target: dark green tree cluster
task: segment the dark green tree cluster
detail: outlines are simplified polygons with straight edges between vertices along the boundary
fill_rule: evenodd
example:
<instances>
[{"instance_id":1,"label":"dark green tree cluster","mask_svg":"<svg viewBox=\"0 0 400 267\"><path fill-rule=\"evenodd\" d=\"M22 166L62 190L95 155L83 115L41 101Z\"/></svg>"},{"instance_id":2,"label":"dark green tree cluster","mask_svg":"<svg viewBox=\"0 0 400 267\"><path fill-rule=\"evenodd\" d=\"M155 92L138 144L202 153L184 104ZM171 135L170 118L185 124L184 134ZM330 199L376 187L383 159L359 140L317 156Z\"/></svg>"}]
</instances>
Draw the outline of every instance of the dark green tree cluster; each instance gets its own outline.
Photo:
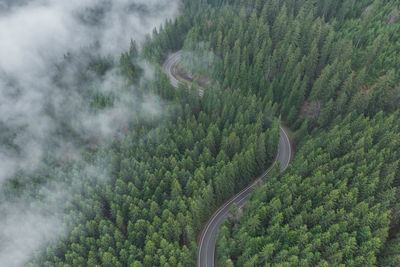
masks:
<instances>
[{"instance_id":1,"label":"dark green tree cluster","mask_svg":"<svg viewBox=\"0 0 400 267\"><path fill-rule=\"evenodd\" d=\"M305 118L310 118L313 126L325 127L337 116L353 111L371 116L382 109L389 114L400 107L399 64L400 25L398 21L398 4L394 1L387 3L383 1L345 1L341 4L337 1L282 1L267 0L269 1L232 1L227 5L215 3L218 8L209 8L189 32L184 47L183 66L191 72L200 72L219 81L223 88L236 88L262 98L266 97L280 106L280 113L295 130L300 127ZM351 13L359 14L350 16L347 20L343 19L325 22L337 5Z\"/></svg>"},{"instance_id":2,"label":"dark green tree cluster","mask_svg":"<svg viewBox=\"0 0 400 267\"><path fill-rule=\"evenodd\" d=\"M350 0L183 0L182 15L152 33L139 52L135 43L119 57L118 65L109 58L92 58L90 66L80 66L78 57L67 54L55 80L62 87L66 75L65 66L72 63L78 66L78 93L84 95L94 112L113 105L119 92L98 93L93 77L101 81L113 67L126 82L122 89L128 92L135 86L138 101L145 101L150 92L162 98L162 117L139 117L129 122L118 137L106 144L93 146L87 138L78 138L84 161L56 160L49 154L41 171L29 177L20 172L4 189L5 202L16 198L41 199L39 185L53 180L62 186L71 186L71 177L82 176L82 182L74 185L74 194L64 205L65 221L69 229L60 241L37 254L31 266L194 266L197 255L196 236L216 208L267 168L276 156L279 134L279 121L273 117L279 114L293 130L298 152L291 167L283 174L274 169L263 186L256 192L243 211L234 210L220 232L218 244L219 266L375 266L396 266L400 264L399 162L400 128L400 34L399 5L397 1L371 0L360 1ZM214 81L204 89L204 97L199 97L198 86L173 88L159 66L155 68L153 81L141 80L142 70L139 63L143 58L161 65L170 52L178 50L184 47L180 67L189 74L199 73ZM83 171L93 165L106 167L108 179L99 179ZM61 134L77 139L72 129L65 129ZM4 138L12 147L12 133L4 132Z\"/></svg>"},{"instance_id":3,"label":"dark green tree cluster","mask_svg":"<svg viewBox=\"0 0 400 267\"><path fill-rule=\"evenodd\" d=\"M175 51L181 48L186 36L187 32L190 28L192 23L191 17L183 15L173 21L168 20L165 24L158 29L154 29L151 36L147 36L146 43L143 49L143 56L149 60L162 64L165 59L170 52Z\"/></svg>"},{"instance_id":4,"label":"dark green tree cluster","mask_svg":"<svg viewBox=\"0 0 400 267\"><path fill-rule=\"evenodd\" d=\"M196 234L218 205L238 191L267 168L274 158L279 133L278 122L268 120L269 114L264 113L263 106L255 96L245 97L238 92L207 90L202 99L182 87L176 93L176 105L168 105L165 112L170 116L155 127L150 127L145 122L135 125L132 133L126 135L118 144L114 144L110 166L113 176L112 181L102 186L95 186L89 183L83 185L83 193L73 199L70 223L74 226L70 234L58 244L36 258L31 266L60 266L65 264L72 266L193 266L196 252Z\"/></svg>"},{"instance_id":5,"label":"dark green tree cluster","mask_svg":"<svg viewBox=\"0 0 400 267\"><path fill-rule=\"evenodd\" d=\"M229 258L236 266L271 266L275 265L292 266L368 266L379 265L378 257L383 250L388 237L391 219L398 222L400 215L391 213L399 208L397 186L399 182L399 154L398 145L400 138L400 115L399 111L386 118L381 111L372 119L352 112L340 123L330 130L314 134L300 147L297 155L288 172L279 176L269 176L264 186L256 192L245 210L240 222L232 220L226 223L221 231L218 246L219 266L233 266L225 264ZM393 253L391 265L396 265L400 263ZM392 258L387 257L386 262Z\"/></svg>"},{"instance_id":6,"label":"dark green tree cluster","mask_svg":"<svg viewBox=\"0 0 400 267\"><path fill-rule=\"evenodd\" d=\"M20 173L5 186L2 192L6 202L20 199L40 201L45 195L46 190L63 188L72 195L54 200L54 206L61 208L56 212L63 215L68 231L57 242L36 255L29 266L194 266L197 252L196 237L205 222L218 206L244 187L267 168L275 158L279 136L279 121L273 118L276 108L266 101L262 101L254 95L244 95L240 91L222 90L217 87L206 88L203 96L199 97L197 89L183 86L177 89L172 88L166 75L157 67L152 80L141 79L140 53L133 41L129 50L121 55L117 64L107 58L94 61L82 72L80 68L77 74L86 79L79 90L91 104L94 113L115 104L114 98L119 96L119 90L130 92L134 85L137 102L145 101L149 94L159 95L165 101L161 103L161 116L152 117L133 107L132 112L139 114L121 129L117 137L102 144L83 138L75 141L83 147L78 161L67 155L62 160L49 154L41 169L32 175ZM108 76L110 71L126 82L109 95L96 94L95 86ZM155 38L147 43L142 52L149 51L171 31L166 29L156 34ZM77 59L72 55L67 55L65 65L74 63ZM159 47L165 56L170 47ZM175 29L178 24L169 25L168 29ZM58 79L62 82L62 67ZM156 52L154 60L160 56ZM66 136L73 134L66 132Z\"/></svg>"},{"instance_id":7,"label":"dark green tree cluster","mask_svg":"<svg viewBox=\"0 0 400 267\"><path fill-rule=\"evenodd\" d=\"M230 266L234 263L238 266L291 265L301 264L305 266L346 264L351 266L398 265L398 210L393 204L397 201L398 153L397 135L399 118L396 112L400 107L399 36L399 4L395 1L240 1L233 1L200 1L199 5L204 11L189 32L185 41L182 64L191 73L201 73L215 79L222 88L235 88L245 94L254 94L265 101L269 100L278 105L280 114L293 129L298 129L299 155L305 155L281 180L269 182L260 192L267 191L270 196L251 201L253 216L247 215L241 223L232 219L224 230L220 244L220 264ZM304 182L304 191L298 191L297 202L282 199L292 192L277 190ZM351 199L352 206L327 203L333 193ZM291 228L290 221L305 211L298 230ZM369 150L375 156L369 173L362 170L363 163L368 166ZM364 124L363 128L350 131L351 137L346 131L353 123ZM363 151L358 150L359 138L369 140ZM295 238L301 231L308 237L299 245ZM312 141L305 143L305 136L313 129ZM257 214L263 201L267 214ZM331 227L340 229L332 235L329 231ZM365 219L374 221L373 225L365 225ZM343 242L354 242L348 248ZM381 129L386 123L392 127ZM280 198L279 206L274 198ZM359 211L360 206L364 208L364 213ZM375 130L372 138L367 136ZM327 132L318 129L333 129ZM334 188L340 185L347 185L342 188ZM324 144L314 140L325 140ZM324 177L331 175L328 182ZM340 175L345 169L348 173Z\"/></svg>"}]
</instances>

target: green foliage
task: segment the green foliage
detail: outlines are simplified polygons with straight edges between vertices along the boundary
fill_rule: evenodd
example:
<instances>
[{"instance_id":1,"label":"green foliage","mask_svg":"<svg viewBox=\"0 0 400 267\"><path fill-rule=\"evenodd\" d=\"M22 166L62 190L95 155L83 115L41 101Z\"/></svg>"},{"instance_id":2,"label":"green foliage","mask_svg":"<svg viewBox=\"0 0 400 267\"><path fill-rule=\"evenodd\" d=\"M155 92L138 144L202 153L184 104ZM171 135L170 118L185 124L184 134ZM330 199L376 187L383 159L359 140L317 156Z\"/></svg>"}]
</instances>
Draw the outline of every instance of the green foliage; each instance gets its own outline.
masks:
<instances>
[{"instance_id":1,"label":"green foliage","mask_svg":"<svg viewBox=\"0 0 400 267\"><path fill-rule=\"evenodd\" d=\"M196 234L216 208L265 170L275 156L279 131L278 123L273 120L266 126L264 118L272 118L273 114L264 111L264 104L253 95L244 95L237 91L208 88L201 99L188 88L182 86L176 90L172 88L166 76L156 69L154 80L140 82L138 90L143 96L150 92L170 100L163 108L163 116L159 118L138 120L129 125L129 130L122 133L118 141L97 150L90 155L87 162L71 162L72 168L61 171L63 177L68 177L75 172L79 174L81 169L74 165L91 166L93 158L110 159L101 165L110 170L111 177L103 184L94 185L88 181L81 186L84 193L75 196L66 210L66 223L71 227L70 231L56 244L47 248L46 252L37 256L31 266L56 266L60 265L81 266L93 265L114 266L194 266L196 250ZM135 44L132 42L131 51L122 54L119 69L122 75L128 79L128 84L135 83L139 75L134 67L137 59ZM11 196L21 189L15 179L10 185L7 194ZM60 170L55 167L50 167L53 171L48 175L53 178Z\"/></svg>"},{"instance_id":2,"label":"green foliage","mask_svg":"<svg viewBox=\"0 0 400 267\"><path fill-rule=\"evenodd\" d=\"M279 135L279 121L273 118L280 115L293 130L297 153L293 163L285 173L280 174L274 169L263 186L255 193L243 210L232 209L229 220L221 228L217 245L219 266L395 266L399 264L399 188L400 102L400 41L399 4L395 1L315 0L183 0L184 11L176 20L167 22L148 37L140 52L133 41L130 48L119 57L117 72L126 82L123 91L135 84L141 97L151 92L164 100L163 117L131 122L120 138L86 153L84 162L64 164L58 168L49 158L47 175L35 174L32 180L39 184L56 177L67 186L69 173L77 173L95 161L110 170L110 179L103 184L82 183L82 193L76 194L67 206L65 219L71 230L57 243L35 257L31 266L194 266L197 253L196 236L215 209L266 169L275 158ZM154 81L140 80L142 72L139 62L144 59L161 65L169 53L183 48L180 66L189 78L195 74L198 79L190 89L183 85L174 89L159 65L154 68ZM96 59L78 79L83 86L81 92L95 111L113 105L117 93L95 94L90 79L92 73L101 78L115 65L111 59ZM5 186L5 196L9 199L23 195L28 199L37 198L34 186L25 183L25 174L19 174ZM75 59L69 53L59 68L61 75L55 79L62 85L63 66ZM3 131L0 140L12 148L12 133ZM195 83L202 84L210 80L201 99Z\"/></svg>"},{"instance_id":3,"label":"green foliage","mask_svg":"<svg viewBox=\"0 0 400 267\"><path fill-rule=\"evenodd\" d=\"M394 239L387 245L391 248L387 250L383 247L388 237L391 210L397 202L392 184L398 182L398 169L389 166L398 166L399 152L396 145L400 137L400 112L385 118L380 113L372 119L351 114L331 130L315 133L299 148L298 153L288 172L277 177L270 177L266 182L254 195L245 211L240 223L227 222L225 234L220 239L218 252L221 258L230 258L237 266L245 266L254 261L254 266L261 266L265 264L301 264L312 266L324 264L333 265L376 265L379 252L383 251L385 257L382 261L391 266L398 261L398 242ZM225 244L236 243L238 248L227 249Z\"/></svg>"},{"instance_id":4,"label":"green foliage","mask_svg":"<svg viewBox=\"0 0 400 267\"><path fill-rule=\"evenodd\" d=\"M398 84L400 75L399 56L399 29L397 5L392 1L386 4L381 1L323 1L275 1L271 0L246 2L237 1L207 1L211 5L200 15L201 19L190 30L184 43L182 65L191 73L201 73L216 80L225 88L236 88L247 94L255 94L259 97L266 98L281 107L280 111L290 125L297 128L297 116L305 116L311 119L314 126L326 127L340 113L344 115L352 110L371 116L382 110L390 114L400 107L400 93ZM322 106L331 101L322 114L320 108L309 109L308 113L302 112L302 105L306 99ZM340 106L339 112L333 111L332 106ZM320 114L324 117L318 121Z\"/></svg>"},{"instance_id":5,"label":"green foliage","mask_svg":"<svg viewBox=\"0 0 400 267\"><path fill-rule=\"evenodd\" d=\"M210 1L202 4L198 21L189 32L185 41L182 65L192 73L200 73L213 78L224 88L233 88L245 95L255 95L264 102L273 102L287 124L299 130L296 135L300 156L299 163L288 170L289 175L278 180L272 179L263 189L269 197L255 198L251 201L249 212L239 225L228 222L229 230L220 238L219 263L223 266L231 259L236 266L289 265L377 265L379 260L389 262L389 254L393 256L393 265L396 260L396 242L390 238L386 246L393 248L390 253L384 253L389 229L398 229L398 217L390 215L396 208L397 173L382 177L382 166L397 165L396 156L386 158L386 153L397 156L397 140L390 144L390 140L397 139L398 115L391 115L400 108L399 93L399 26L398 3L394 1L289 1L270 0L260 1ZM300 197L297 204L289 199L284 204L282 198L294 194L279 190L300 183L305 180L303 191L296 191ZM280 198L275 211L263 217L255 211L263 210L259 202L270 203L274 197ZM350 203L342 206L324 202L339 191L343 193ZM379 227L359 224L367 214L358 211L365 204ZM228 156L237 141L232 135L224 145ZM243 170L255 168L252 163L240 159L239 164ZM357 122L361 128L347 130L359 116ZM368 163L369 153L374 154L375 163ZM302 214L299 210L300 203L304 203L307 208ZM340 231L332 235L331 227L337 228L339 224ZM368 171L361 171L366 159ZM311 131L313 143L306 141ZM261 229L257 228L259 218L265 218L261 222ZM341 211L345 218L336 218ZM255 153L262 153L259 146ZM335 173L345 171L343 176ZM300 234L302 242L296 241ZM349 228L342 224L353 224ZM238 244L230 248L229 243ZM312 191L315 186L320 190ZM344 188L337 188L340 183ZM386 128L380 132L379 127ZM376 134L369 135L370 130ZM292 219L295 226L290 225ZM320 142L320 147L314 144ZM238 136L241 143L243 138Z\"/></svg>"}]
</instances>

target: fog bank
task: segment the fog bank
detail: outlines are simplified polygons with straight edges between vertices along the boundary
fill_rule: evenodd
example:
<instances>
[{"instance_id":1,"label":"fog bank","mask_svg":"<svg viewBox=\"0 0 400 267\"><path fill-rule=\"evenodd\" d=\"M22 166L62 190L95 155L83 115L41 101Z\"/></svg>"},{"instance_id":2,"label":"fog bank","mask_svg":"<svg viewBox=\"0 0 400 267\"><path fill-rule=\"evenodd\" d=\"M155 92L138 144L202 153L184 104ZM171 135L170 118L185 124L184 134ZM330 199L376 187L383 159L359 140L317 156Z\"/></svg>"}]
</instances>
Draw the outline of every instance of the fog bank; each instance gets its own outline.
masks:
<instances>
[{"instance_id":1,"label":"fog bank","mask_svg":"<svg viewBox=\"0 0 400 267\"><path fill-rule=\"evenodd\" d=\"M165 20L174 18L178 13L179 1L160 0L3 0L0 5L0 189L19 172L33 173L42 167L44 156L55 155L61 158L66 155L79 160L80 147L75 143L77 139L94 136L101 141L113 138L121 131L120 126L125 124L134 117L158 116L160 112L160 101L157 97L149 95L144 102L137 102L134 86L128 90L120 90L125 86L125 82L112 68L100 79L94 78L96 85L78 83L76 77L81 72L87 73L87 67L96 57L109 57L113 60L118 60L119 54L128 49L132 38L140 45L155 27L160 26ZM54 240L66 230L62 220L62 211L64 207L58 205L68 199L74 189L60 188L50 182L41 189L41 202L37 201L15 200L11 203L5 201L2 195L0 207L0 266L22 266L31 258L34 252L46 244L45 239ZM112 93L115 97L114 105L94 113L84 97L85 90L95 93ZM81 179L100 177L107 179L107 171L96 165L70 178L72 182L80 183ZM74 62L65 64L71 54ZM69 129L68 133L60 133L60 129Z\"/></svg>"}]
</instances>

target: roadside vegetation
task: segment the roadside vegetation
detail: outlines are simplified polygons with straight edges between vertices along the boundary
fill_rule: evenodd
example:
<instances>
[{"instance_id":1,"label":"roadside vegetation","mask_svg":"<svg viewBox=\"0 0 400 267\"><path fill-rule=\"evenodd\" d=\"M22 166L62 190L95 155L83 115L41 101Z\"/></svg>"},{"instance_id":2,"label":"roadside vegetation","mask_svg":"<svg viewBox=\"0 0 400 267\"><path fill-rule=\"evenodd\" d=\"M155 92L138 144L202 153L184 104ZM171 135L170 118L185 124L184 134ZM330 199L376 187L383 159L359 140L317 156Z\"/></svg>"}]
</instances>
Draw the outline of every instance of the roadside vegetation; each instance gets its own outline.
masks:
<instances>
[{"instance_id":1,"label":"roadside vegetation","mask_svg":"<svg viewBox=\"0 0 400 267\"><path fill-rule=\"evenodd\" d=\"M50 154L43 168L33 175L20 173L4 187L4 195L8 202L17 196L28 200L41 198L36 185L52 181L68 187L70 174L97 164L107 166L109 178L101 182L85 179L66 206L64 220L70 229L56 243L37 253L29 266L195 266L197 254L197 236L202 227L218 206L242 189L273 162L277 150L280 120L292 130L297 152L293 162L284 173L272 172L242 210L235 209L220 231L217 248L218 266L398 266L400 262L399 150L400 144L400 35L399 6L398 1L274 0L206 0L202 1L184 0L184 11L176 20L167 22L149 36L140 51L135 43L116 60L100 58L92 63L87 77L80 72L80 78L88 89L93 72L100 77L115 68L126 83L117 89L127 91L134 86L143 102L149 95L158 96L162 109L161 115L140 117L121 126L121 134L110 142L100 144L93 138L78 140L83 148L78 161L69 155L62 162L53 160ZM183 53L179 69L212 82L196 84L196 79L175 89L160 68L168 54L181 49ZM89 89L82 90L94 111L113 104L114 94L92 95ZM152 79L143 79L143 59L155 64ZM195 87L205 87L204 96L199 97ZM73 55L67 55L64 65L74 60Z\"/></svg>"}]
</instances>

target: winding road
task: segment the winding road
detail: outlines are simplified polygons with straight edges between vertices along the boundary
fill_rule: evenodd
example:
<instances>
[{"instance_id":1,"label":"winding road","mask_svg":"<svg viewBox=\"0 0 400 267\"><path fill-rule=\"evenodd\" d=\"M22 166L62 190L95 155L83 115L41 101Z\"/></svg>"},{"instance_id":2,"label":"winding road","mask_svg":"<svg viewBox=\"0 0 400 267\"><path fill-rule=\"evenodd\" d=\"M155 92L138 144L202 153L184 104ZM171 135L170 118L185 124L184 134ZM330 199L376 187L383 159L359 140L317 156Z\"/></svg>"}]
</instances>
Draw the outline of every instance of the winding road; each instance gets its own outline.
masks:
<instances>
[{"instance_id":1,"label":"winding road","mask_svg":"<svg viewBox=\"0 0 400 267\"><path fill-rule=\"evenodd\" d=\"M233 204L235 204L239 207L242 207L251 194L257 187L257 186L269 172L275 164L276 162L280 162L280 170L282 171L286 169L290 162L292 155L292 150L290 141L287 134L281 126L280 129L280 137L278 147L278 152L275 160L271 166L259 177L251 184L233 197L223 205L214 213L205 226L200 236L199 249L197 263L198 267L215 267L215 256L216 238L221 225L227 217L230 209ZM172 68L179 62L181 51L178 52L171 54L167 59L163 65L163 71L169 76L171 83L174 87L178 87L180 81L173 75Z\"/></svg>"},{"instance_id":2,"label":"winding road","mask_svg":"<svg viewBox=\"0 0 400 267\"><path fill-rule=\"evenodd\" d=\"M181 50L170 55L164 63L162 67L163 71L168 75L170 79L170 83L176 88L177 88L179 84L179 80L173 75L172 68L177 64L180 59L181 55Z\"/></svg>"}]
</instances>

